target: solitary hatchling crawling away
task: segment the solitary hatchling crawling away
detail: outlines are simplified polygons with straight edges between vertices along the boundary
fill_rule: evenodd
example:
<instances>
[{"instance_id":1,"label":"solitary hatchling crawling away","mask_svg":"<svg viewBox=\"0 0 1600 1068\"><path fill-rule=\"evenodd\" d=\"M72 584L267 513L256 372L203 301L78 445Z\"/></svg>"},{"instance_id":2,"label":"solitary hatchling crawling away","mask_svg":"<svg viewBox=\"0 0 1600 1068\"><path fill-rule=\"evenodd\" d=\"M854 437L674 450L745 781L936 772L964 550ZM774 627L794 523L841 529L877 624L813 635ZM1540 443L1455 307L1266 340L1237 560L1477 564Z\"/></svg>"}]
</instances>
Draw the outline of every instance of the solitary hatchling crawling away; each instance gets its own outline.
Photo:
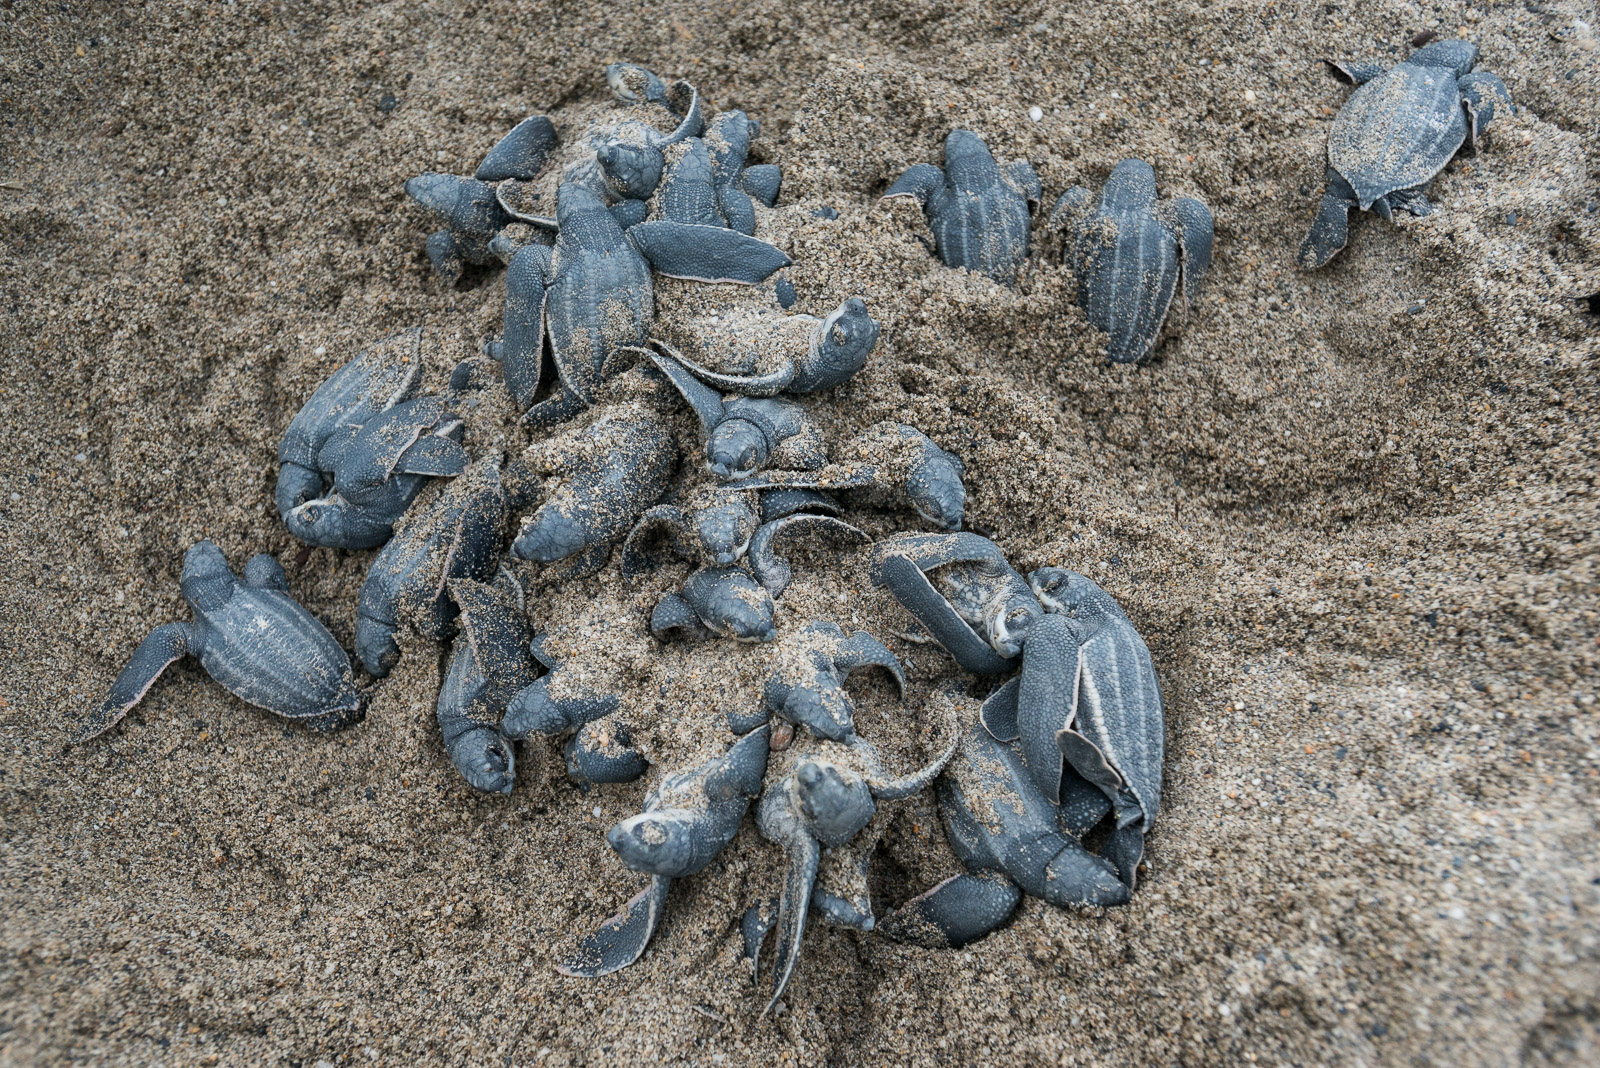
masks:
<instances>
[{"instance_id":1,"label":"solitary hatchling crawling away","mask_svg":"<svg viewBox=\"0 0 1600 1068\"><path fill-rule=\"evenodd\" d=\"M1112 362L1135 363L1149 355L1164 337L1184 324L1212 258L1213 220L1209 209L1196 198L1181 197L1165 205L1158 203L1155 171L1143 160L1131 159L1118 162L1096 203L1089 189L1075 186L1060 197L1051 217L1051 227L1066 231L1066 256L1078 279L1078 300L1091 324L1108 336L1107 351Z\"/></svg>"},{"instance_id":2,"label":"solitary hatchling crawling away","mask_svg":"<svg viewBox=\"0 0 1600 1068\"><path fill-rule=\"evenodd\" d=\"M1317 216L1299 251L1300 266L1308 270L1323 266L1345 247L1348 239L1348 215L1351 207L1373 211L1389 222L1396 208L1420 217L1433 211L1424 190L1464 145L1475 152L1478 141L1498 113L1513 111L1510 95L1501 79L1492 73L1474 71L1479 48L1469 41L1447 40L1425 45L1392 69L1374 63L1328 62L1329 69L1337 79L1357 87L1336 117L1328 141L1327 187Z\"/></svg>"},{"instance_id":3,"label":"solitary hatchling crawling away","mask_svg":"<svg viewBox=\"0 0 1600 1068\"><path fill-rule=\"evenodd\" d=\"M244 701L317 730L335 730L359 719L362 707L348 656L321 622L289 595L285 570L268 554L258 554L247 563L241 580L233 574L218 546L203 540L186 552L181 577L182 594L194 613L193 623L169 623L155 629L137 648L99 708L84 721L71 739L76 745L108 731L142 699L167 666L186 655L196 656L210 676Z\"/></svg>"}]
</instances>

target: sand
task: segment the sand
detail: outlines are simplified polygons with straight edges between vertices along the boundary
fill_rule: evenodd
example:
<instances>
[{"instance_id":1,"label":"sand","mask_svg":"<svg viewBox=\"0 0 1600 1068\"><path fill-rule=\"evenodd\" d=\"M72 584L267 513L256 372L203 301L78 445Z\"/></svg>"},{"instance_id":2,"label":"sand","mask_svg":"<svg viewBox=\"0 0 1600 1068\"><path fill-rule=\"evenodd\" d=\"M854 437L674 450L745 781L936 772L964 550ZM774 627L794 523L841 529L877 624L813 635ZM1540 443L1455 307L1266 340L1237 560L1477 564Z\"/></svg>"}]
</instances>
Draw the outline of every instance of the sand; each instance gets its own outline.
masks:
<instances>
[{"instance_id":1,"label":"sand","mask_svg":"<svg viewBox=\"0 0 1600 1068\"><path fill-rule=\"evenodd\" d=\"M1042 5L743 3L593 8L507 3L56 5L0 2L0 421L1 648L0 1064L197 1064L1593 1064L1600 1055L1600 901L1595 388L1600 222L1595 203L1600 52L1586 5L1144 3L1065 11ZM637 810L651 781L583 790L564 777L557 743L524 743L511 797L473 795L442 753L432 712L445 650L411 636L361 724L335 736L307 734L229 696L191 663L174 667L108 738L68 751L64 740L152 626L187 616L175 581L184 549L209 536L239 565L254 551L277 553L296 592L348 647L368 553L299 552L271 506L277 438L315 384L367 342L420 324L439 346L432 385L498 328L502 272L483 268L445 289L422 254L430 221L402 197L401 181L430 168L465 173L516 120L603 99L602 64L621 58L695 81L716 108L744 107L764 123L754 158L784 166L784 191L759 232L791 253L798 311L824 316L846 295L863 295L885 329L866 371L816 407L834 443L885 419L915 423L966 462L970 518L1023 569L1054 561L1084 570L1117 596L1150 643L1168 700L1166 792L1140 888L1127 908L1067 911L1028 900L1008 927L960 952L927 951L817 922L776 1016L738 958L738 915L777 892L784 859L750 821L715 865L674 886L664 926L639 964L601 981L565 979L552 966L644 883L604 846L604 829ZM1164 196L1198 195L1217 215L1216 263L1185 333L1141 367L1108 366L1041 219L1033 261L1014 291L937 264L915 205L876 197L957 125L980 131L1000 158L1032 160L1049 200L1135 154L1155 166ZM1428 220L1355 218L1350 249L1314 275L1293 266L1321 190L1326 131L1347 92L1315 62L1324 54L1392 60L1423 30L1475 39L1522 109L1433 182ZM596 577L562 585L529 573L531 611L634 684L669 673L683 694L637 725L662 762L726 744L716 722L753 676L749 649L652 646L642 624L682 567L625 586L614 562ZM881 678L854 685L864 735L904 774L942 747L928 694L954 671L939 651L901 640L908 619L863 580L860 555L817 542L779 606L780 630L824 617L879 633L904 659L913 683L902 708ZM958 869L927 794L883 806L871 886L880 913ZM662 314L760 296L662 280ZM867 506L858 518L874 537L917 524L909 510ZM521 452L528 435L476 424L471 446Z\"/></svg>"}]
</instances>

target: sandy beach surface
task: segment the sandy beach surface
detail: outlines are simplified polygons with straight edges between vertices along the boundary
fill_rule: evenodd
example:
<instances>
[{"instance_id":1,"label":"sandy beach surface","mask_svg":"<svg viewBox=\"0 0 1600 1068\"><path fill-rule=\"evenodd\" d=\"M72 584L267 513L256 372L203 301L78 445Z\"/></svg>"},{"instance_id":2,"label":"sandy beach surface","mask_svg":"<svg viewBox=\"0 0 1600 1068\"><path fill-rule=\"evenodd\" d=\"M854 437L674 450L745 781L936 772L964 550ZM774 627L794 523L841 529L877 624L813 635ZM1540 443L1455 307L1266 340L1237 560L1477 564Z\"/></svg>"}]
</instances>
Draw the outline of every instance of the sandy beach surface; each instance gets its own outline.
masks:
<instances>
[{"instance_id":1,"label":"sandy beach surface","mask_svg":"<svg viewBox=\"0 0 1600 1068\"><path fill-rule=\"evenodd\" d=\"M526 1065L531 1064L1479 1065L1600 1063L1600 777L1597 451L1600 259L1600 41L1591 4L1141 2L1079 6L925 0L605 5L481 2L0 3L0 1064ZM817 921L776 1013L740 958L739 915L778 892L786 860L749 819L715 864L673 886L664 924L638 964L598 981L564 978L553 966L643 885L603 840L662 774L727 746L723 714L756 700L767 651L720 642L661 647L644 628L652 604L687 573L677 564L626 584L616 565L571 583L519 564L532 616L574 660L627 690L626 712L655 768L644 781L583 789L565 776L558 742L523 742L511 796L475 795L444 754L433 710L447 650L413 635L358 726L312 735L233 698L191 661L176 665L106 738L69 750L65 740L153 626L189 616L176 583L184 550L210 537L234 562L276 553L298 597L349 647L369 552L301 551L272 506L278 438L316 383L372 340L423 326L434 389L500 325L504 272L480 267L446 288L423 255L431 220L401 193L404 179L428 170L466 174L513 123L536 111L563 123L608 99L600 70L619 59L693 81L716 109L743 108L763 123L752 158L783 166L783 192L757 232L789 253L798 311L820 315L859 294L884 328L862 375L812 404L834 445L886 420L914 423L965 461L969 516L1022 570L1057 562L1095 577L1146 635L1167 700L1166 790L1140 887L1126 908L1062 910L1028 899L1009 926L959 952L926 950ZM1041 212L1030 262L1014 290L937 262L916 204L878 198L909 164L935 161L951 127L979 131L1001 160L1029 159L1053 198L1136 155L1155 166L1164 196L1199 196L1216 214L1216 261L1185 331L1142 366L1109 365ZM1520 107L1432 182L1429 218L1353 216L1350 247L1324 270L1300 272L1294 255L1322 192L1327 132L1349 90L1326 75L1321 56L1398 61L1422 32L1475 40ZM903 703L880 678L853 683L860 732L903 774L949 741L933 692L959 672L866 577L864 552L805 540L777 615L780 632L825 618L884 637L912 677ZM881 806L869 833L873 903L881 915L959 869L927 793ZM772 307L772 289L657 282L663 331L711 309ZM471 409L468 447L537 459L549 441L520 428L496 384ZM874 538L921 524L892 501L851 511ZM668 398L687 485L699 479L698 427Z\"/></svg>"}]
</instances>

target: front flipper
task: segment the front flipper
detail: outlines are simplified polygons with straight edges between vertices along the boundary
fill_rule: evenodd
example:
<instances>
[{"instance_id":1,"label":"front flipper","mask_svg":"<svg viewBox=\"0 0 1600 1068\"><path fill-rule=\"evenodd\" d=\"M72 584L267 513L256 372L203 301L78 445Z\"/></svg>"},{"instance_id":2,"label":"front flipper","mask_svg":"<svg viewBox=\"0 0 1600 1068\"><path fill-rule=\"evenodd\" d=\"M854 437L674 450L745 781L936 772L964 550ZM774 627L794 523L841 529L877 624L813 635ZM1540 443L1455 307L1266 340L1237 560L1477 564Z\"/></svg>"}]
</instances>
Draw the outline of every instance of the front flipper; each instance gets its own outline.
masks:
<instances>
[{"instance_id":1,"label":"front flipper","mask_svg":"<svg viewBox=\"0 0 1600 1068\"><path fill-rule=\"evenodd\" d=\"M1385 73L1386 68L1381 64L1369 62L1324 59L1323 62L1329 73L1337 80L1351 86L1360 86Z\"/></svg>"},{"instance_id":2,"label":"front flipper","mask_svg":"<svg viewBox=\"0 0 1600 1068\"><path fill-rule=\"evenodd\" d=\"M797 367L792 359L778 370L762 375L747 376L725 374L711 370L675 352L673 357L695 377L710 387L745 396L756 397L771 397L781 393L796 377Z\"/></svg>"},{"instance_id":3,"label":"front flipper","mask_svg":"<svg viewBox=\"0 0 1600 1068\"><path fill-rule=\"evenodd\" d=\"M1060 803L1064 752L1058 741L1059 733L1067 733L1076 716L1081 672L1080 646L1066 617L1047 613L1034 621L1024 644L1016 707L1019 748L1031 779L1051 805Z\"/></svg>"},{"instance_id":4,"label":"front flipper","mask_svg":"<svg viewBox=\"0 0 1600 1068\"><path fill-rule=\"evenodd\" d=\"M674 505L655 505L646 511L624 541L621 551L621 572L624 579L631 581L660 565L662 554L652 550L663 542L674 547L685 528L687 521L682 511Z\"/></svg>"},{"instance_id":5,"label":"front flipper","mask_svg":"<svg viewBox=\"0 0 1600 1068\"><path fill-rule=\"evenodd\" d=\"M526 411L531 405L541 383L542 357L545 331L544 308L546 297L546 280L550 274L551 250L546 246L534 244L523 247L513 257L506 271L502 341L491 354L501 363L503 378L519 410Z\"/></svg>"},{"instance_id":6,"label":"front flipper","mask_svg":"<svg viewBox=\"0 0 1600 1068\"><path fill-rule=\"evenodd\" d=\"M752 537L748 551L751 571L763 587L775 597L783 592L792 579L792 571L787 561L775 555L773 545L777 538L787 531L798 526L814 526L841 532L860 542L870 542L870 536L852 525L830 516L807 513L798 513L762 525Z\"/></svg>"},{"instance_id":7,"label":"front flipper","mask_svg":"<svg viewBox=\"0 0 1600 1068\"><path fill-rule=\"evenodd\" d=\"M710 632L701 621L699 616L684 598L672 592L661 599L653 611L649 625L652 636L662 641L670 641L684 638L709 637Z\"/></svg>"},{"instance_id":8,"label":"front flipper","mask_svg":"<svg viewBox=\"0 0 1600 1068\"><path fill-rule=\"evenodd\" d=\"M1011 742L1017 740L1020 734L1018 705L1021 680L1019 676L1008 680L985 699L980 710L980 721L985 730L998 742Z\"/></svg>"},{"instance_id":9,"label":"front flipper","mask_svg":"<svg viewBox=\"0 0 1600 1068\"><path fill-rule=\"evenodd\" d=\"M779 940L774 961L774 991L763 1010L763 1015L770 1013L783 993L796 965L810 907L821 851L817 840L798 827L787 842L789 862L779 906L778 922Z\"/></svg>"},{"instance_id":10,"label":"front flipper","mask_svg":"<svg viewBox=\"0 0 1600 1068\"><path fill-rule=\"evenodd\" d=\"M660 220L639 223L627 231L628 239L656 271L667 276L711 283L757 284L792 262L782 251L767 243L732 229Z\"/></svg>"},{"instance_id":11,"label":"front flipper","mask_svg":"<svg viewBox=\"0 0 1600 1068\"><path fill-rule=\"evenodd\" d=\"M1063 729L1056 734L1057 746L1063 758L1083 778L1097 787L1110 798L1115 798L1124 786L1122 778L1106 759L1102 751L1087 737L1075 730Z\"/></svg>"},{"instance_id":12,"label":"front flipper","mask_svg":"<svg viewBox=\"0 0 1600 1068\"><path fill-rule=\"evenodd\" d=\"M638 350L648 356L674 386L693 410L707 434L722 421L724 414L723 398L713 389L702 382L691 373L677 352L663 342L654 341L651 349Z\"/></svg>"},{"instance_id":13,"label":"front flipper","mask_svg":"<svg viewBox=\"0 0 1600 1068\"><path fill-rule=\"evenodd\" d=\"M561 974L576 977L594 978L615 972L635 962L643 953L661 920L671 879L653 875L649 887L630 900L623 911L609 919L593 934L584 940L573 955L556 967Z\"/></svg>"},{"instance_id":14,"label":"front flipper","mask_svg":"<svg viewBox=\"0 0 1600 1068\"><path fill-rule=\"evenodd\" d=\"M833 657L835 668L847 676L856 669L873 666L882 668L889 672L896 685L898 694L903 698L906 684L903 668L894 653L877 639L865 631L856 631L848 638L840 642Z\"/></svg>"},{"instance_id":15,"label":"front flipper","mask_svg":"<svg viewBox=\"0 0 1600 1068\"><path fill-rule=\"evenodd\" d=\"M409 474L439 477L455 477L464 472L471 461L470 454L461 444L447 437L431 433L422 436L414 443L402 452L390 474Z\"/></svg>"},{"instance_id":16,"label":"front flipper","mask_svg":"<svg viewBox=\"0 0 1600 1068\"><path fill-rule=\"evenodd\" d=\"M952 655L964 670L974 674L999 674L1008 671L1014 666L1012 661L1002 657L983 641L956 612L911 559L901 555L892 555L881 563L876 583L887 587L901 605L925 626L936 641Z\"/></svg>"},{"instance_id":17,"label":"front flipper","mask_svg":"<svg viewBox=\"0 0 1600 1068\"><path fill-rule=\"evenodd\" d=\"M1010 917L1023 897L1022 889L997 870L954 876L908 902L878 924L878 930L893 940L931 948L960 948L990 933Z\"/></svg>"},{"instance_id":18,"label":"front flipper","mask_svg":"<svg viewBox=\"0 0 1600 1068\"><path fill-rule=\"evenodd\" d=\"M936 192L944 188L946 181L946 177L942 169L935 165L924 163L914 165L900 176L883 195L882 199L905 196L914 197L920 205L925 207Z\"/></svg>"},{"instance_id":19,"label":"front flipper","mask_svg":"<svg viewBox=\"0 0 1600 1068\"><path fill-rule=\"evenodd\" d=\"M107 731L141 700L167 666L190 652L196 636L191 624L172 623L156 628L138 646L129 662L114 681L109 693L97 710L85 719L71 737L69 744L81 744Z\"/></svg>"},{"instance_id":20,"label":"front flipper","mask_svg":"<svg viewBox=\"0 0 1600 1068\"><path fill-rule=\"evenodd\" d=\"M1193 305L1201 281L1211 266L1214 235L1214 222L1211 213L1205 204L1197 199L1185 197L1174 201L1172 210L1179 227L1179 244L1181 255L1181 283L1185 305Z\"/></svg>"},{"instance_id":21,"label":"front flipper","mask_svg":"<svg viewBox=\"0 0 1600 1068\"><path fill-rule=\"evenodd\" d=\"M271 554L261 553L251 558L245 565L242 576L245 585L252 588L274 590L285 593L289 592L287 576L283 567Z\"/></svg>"},{"instance_id":22,"label":"front flipper","mask_svg":"<svg viewBox=\"0 0 1600 1068\"><path fill-rule=\"evenodd\" d=\"M557 133L551 120L542 115L533 115L521 122L492 147L473 175L482 182L495 182L510 178L527 181L536 177L557 144Z\"/></svg>"},{"instance_id":23,"label":"front flipper","mask_svg":"<svg viewBox=\"0 0 1600 1068\"><path fill-rule=\"evenodd\" d=\"M615 694L564 696L551 696L550 688L558 680L556 674L547 674L512 696L500 725L501 732L509 739L522 739L534 733L556 735L615 712L621 703Z\"/></svg>"},{"instance_id":24,"label":"front flipper","mask_svg":"<svg viewBox=\"0 0 1600 1068\"><path fill-rule=\"evenodd\" d=\"M901 800L922 790L936 779L954 754L959 742L959 735L938 758L912 774L897 779L868 781L874 799L885 801Z\"/></svg>"},{"instance_id":25,"label":"front flipper","mask_svg":"<svg viewBox=\"0 0 1600 1068\"><path fill-rule=\"evenodd\" d=\"M1136 888L1138 867L1143 858L1145 831L1141 822L1114 830L1101 848L1101 855L1116 868L1120 878L1130 892Z\"/></svg>"},{"instance_id":26,"label":"front flipper","mask_svg":"<svg viewBox=\"0 0 1600 1068\"><path fill-rule=\"evenodd\" d=\"M1302 269L1311 270L1326 265L1348 242L1348 215L1351 208L1357 206L1357 198L1349 183L1331 167L1327 174L1327 187L1321 201L1319 212L1301 246L1298 257Z\"/></svg>"}]
</instances>

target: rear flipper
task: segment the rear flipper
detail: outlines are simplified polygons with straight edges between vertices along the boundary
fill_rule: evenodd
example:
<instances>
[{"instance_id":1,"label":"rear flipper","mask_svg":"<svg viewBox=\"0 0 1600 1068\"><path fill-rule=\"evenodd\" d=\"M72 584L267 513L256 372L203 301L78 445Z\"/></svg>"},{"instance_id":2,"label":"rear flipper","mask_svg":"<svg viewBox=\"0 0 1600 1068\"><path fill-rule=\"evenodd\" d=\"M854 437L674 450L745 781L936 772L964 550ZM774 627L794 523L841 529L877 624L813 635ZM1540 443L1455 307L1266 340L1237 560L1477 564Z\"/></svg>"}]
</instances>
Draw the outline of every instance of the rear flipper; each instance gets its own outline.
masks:
<instances>
[{"instance_id":1,"label":"rear flipper","mask_svg":"<svg viewBox=\"0 0 1600 1068\"><path fill-rule=\"evenodd\" d=\"M730 229L746 235L753 235L756 221L752 197L745 190L735 187L729 187L719 190L717 195L719 208Z\"/></svg>"},{"instance_id":2,"label":"rear flipper","mask_svg":"<svg viewBox=\"0 0 1600 1068\"><path fill-rule=\"evenodd\" d=\"M584 724L566 746L564 754L569 775L578 780L593 783L623 783L635 781L648 769L649 763L641 752L633 745L627 725L613 722L614 716Z\"/></svg>"},{"instance_id":3,"label":"rear flipper","mask_svg":"<svg viewBox=\"0 0 1600 1068\"><path fill-rule=\"evenodd\" d=\"M1020 734L1018 718L1018 702L1021 680L1019 675L1004 683L985 699L980 710L980 721L985 730L998 742L1011 742L1017 740Z\"/></svg>"},{"instance_id":4,"label":"rear flipper","mask_svg":"<svg viewBox=\"0 0 1600 1068\"><path fill-rule=\"evenodd\" d=\"M656 271L667 276L713 283L757 284L778 270L791 264L789 257L773 246L736 230L718 227L658 220L639 224L627 231L629 239Z\"/></svg>"},{"instance_id":5,"label":"rear flipper","mask_svg":"<svg viewBox=\"0 0 1600 1068\"><path fill-rule=\"evenodd\" d=\"M609 919L593 934L584 940L573 955L556 967L563 975L591 978L610 974L631 964L641 956L661 920L671 879L661 876L652 876L650 886L630 900L623 911Z\"/></svg>"},{"instance_id":6,"label":"rear flipper","mask_svg":"<svg viewBox=\"0 0 1600 1068\"><path fill-rule=\"evenodd\" d=\"M776 922L776 898L750 906L741 918L740 927L743 946L741 956L751 964L752 980L757 980L759 973L759 956L766 936Z\"/></svg>"},{"instance_id":7,"label":"rear flipper","mask_svg":"<svg viewBox=\"0 0 1600 1068\"><path fill-rule=\"evenodd\" d=\"M745 192L766 207L773 208L781 188L781 168L774 164L760 164L747 167L742 173L740 183Z\"/></svg>"},{"instance_id":8,"label":"rear flipper","mask_svg":"<svg viewBox=\"0 0 1600 1068\"><path fill-rule=\"evenodd\" d=\"M1196 199L1186 197L1175 200L1172 209L1178 224L1180 245L1182 256L1182 292L1186 305L1193 305L1201 281L1211 266L1214 237L1214 221L1211 213L1204 203Z\"/></svg>"},{"instance_id":9,"label":"rear flipper","mask_svg":"<svg viewBox=\"0 0 1600 1068\"><path fill-rule=\"evenodd\" d=\"M1019 160L1006 165L1005 172L1007 178L1027 200L1031 209L1036 211L1042 203L1042 182L1032 166L1026 160Z\"/></svg>"},{"instance_id":10,"label":"rear flipper","mask_svg":"<svg viewBox=\"0 0 1600 1068\"><path fill-rule=\"evenodd\" d=\"M893 940L933 948L960 948L995 930L1010 917L1023 897L1022 889L997 870L954 876L907 903L879 923L878 930Z\"/></svg>"},{"instance_id":11,"label":"rear flipper","mask_svg":"<svg viewBox=\"0 0 1600 1068\"><path fill-rule=\"evenodd\" d=\"M1421 187L1413 189L1390 192L1385 198L1393 210L1405 211L1416 217L1424 217L1432 213L1432 205Z\"/></svg>"},{"instance_id":12,"label":"rear flipper","mask_svg":"<svg viewBox=\"0 0 1600 1068\"><path fill-rule=\"evenodd\" d=\"M98 709L84 720L70 739L70 744L76 745L89 740L107 731L141 700L168 665L195 649L190 648L196 634L189 623L172 623L156 628L138 646L129 662L113 683L109 693Z\"/></svg>"},{"instance_id":13,"label":"rear flipper","mask_svg":"<svg viewBox=\"0 0 1600 1068\"><path fill-rule=\"evenodd\" d=\"M1323 266L1345 247L1348 239L1348 214L1351 208L1357 206L1357 199L1352 189L1342 176L1331 168L1327 171L1327 185L1318 214L1300 248L1298 257L1302 269L1311 270Z\"/></svg>"},{"instance_id":14,"label":"rear flipper","mask_svg":"<svg viewBox=\"0 0 1600 1068\"><path fill-rule=\"evenodd\" d=\"M631 198L620 201L609 208L610 213L620 228L626 231L644 221L649 211L648 201L636 198Z\"/></svg>"},{"instance_id":15,"label":"rear flipper","mask_svg":"<svg viewBox=\"0 0 1600 1068\"><path fill-rule=\"evenodd\" d=\"M1369 62L1332 60L1324 58L1323 62L1332 76L1337 80L1352 86L1359 86L1383 74L1386 69L1383 65Z\"/></svg>"}]
</instances>

